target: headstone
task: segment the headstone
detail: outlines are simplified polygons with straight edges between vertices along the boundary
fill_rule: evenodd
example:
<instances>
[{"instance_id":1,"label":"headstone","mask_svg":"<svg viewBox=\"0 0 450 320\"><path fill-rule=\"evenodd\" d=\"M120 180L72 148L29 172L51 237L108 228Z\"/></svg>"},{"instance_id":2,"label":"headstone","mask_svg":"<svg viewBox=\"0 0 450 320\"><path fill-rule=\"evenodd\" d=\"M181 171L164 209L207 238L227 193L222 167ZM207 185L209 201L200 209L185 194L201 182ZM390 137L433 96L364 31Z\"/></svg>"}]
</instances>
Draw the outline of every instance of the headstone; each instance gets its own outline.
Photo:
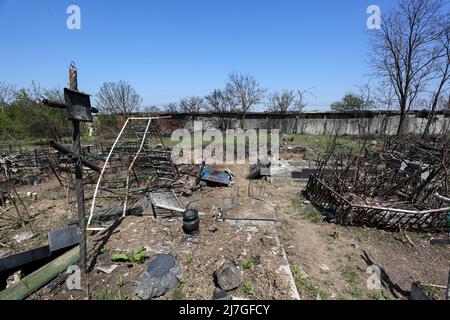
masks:
<instances>
[{"instance_id":1,"label":"headstone","mask_svg":"<svg viewBox=\"0 0 450 320\"><path fill-rule=\"evenodd\" d=\"M160 296L176 288L178 284L178 281L182 276L181 268L177 260L173 257L167 254L158 254L148 265L145 271L141 275L139 279L136 294L143 299L148 299Z\"/></svg>"}]
</instances>

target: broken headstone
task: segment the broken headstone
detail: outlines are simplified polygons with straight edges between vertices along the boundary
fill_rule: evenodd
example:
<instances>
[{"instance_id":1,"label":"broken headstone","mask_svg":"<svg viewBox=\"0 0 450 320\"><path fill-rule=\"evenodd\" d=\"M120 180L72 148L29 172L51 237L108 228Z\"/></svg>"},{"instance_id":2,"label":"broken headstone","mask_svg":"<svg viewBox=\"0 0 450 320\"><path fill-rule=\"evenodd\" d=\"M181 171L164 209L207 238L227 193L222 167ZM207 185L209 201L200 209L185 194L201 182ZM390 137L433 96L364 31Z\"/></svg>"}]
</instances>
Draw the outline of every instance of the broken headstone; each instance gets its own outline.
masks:
<instances>
[{"instance_id":1,"label":"broken headstone","mask_svg":"<svg viewBox=\"0 0 450 320\"><path fill-rule=\"evenodd\" d=\"M221 267L216 272L216 280L218 285L221 289L225 291L229 291L235 289L239 287L242 281L243 273L241 269L235 264L229 260L225 260Z\"/></svg>"},{"instance_id":2,"label":"broken headstone","mask_svg":"<svg viewBox=\"0 0 450 320\"><path fill-rule=\"evenodd\" d=\"M178 284L178 280L182 278L181 268L177 260L173 257L167 254L158 254L148 265L145 271L141 275L139 279L136 294L143 299L147 299L160 296L176 288Z\"/></svg>"}]
</instances>

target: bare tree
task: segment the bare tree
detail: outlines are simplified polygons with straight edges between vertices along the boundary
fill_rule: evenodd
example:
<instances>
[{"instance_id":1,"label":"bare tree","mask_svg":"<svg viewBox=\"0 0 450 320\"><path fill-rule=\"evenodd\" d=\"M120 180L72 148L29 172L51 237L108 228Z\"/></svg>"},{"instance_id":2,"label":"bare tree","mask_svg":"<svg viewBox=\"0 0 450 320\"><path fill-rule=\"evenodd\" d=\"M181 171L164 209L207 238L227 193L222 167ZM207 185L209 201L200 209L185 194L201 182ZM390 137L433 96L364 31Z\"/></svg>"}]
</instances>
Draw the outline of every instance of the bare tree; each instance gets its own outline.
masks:
<instances>
[{"instance_id":1,"label":"bare tree","mask_svg":"<svg viewBox=\"0 0 450 320\"><path fill-rule=\"evenodd\" d=\"M310 92L310 89L306 89L308 90L297 90L297 99L293 107L292 111L303 112L304 109L307 105L305 97L308 94L314 96L316 96Z\"/></svg>"},{"instance_id":2,"label":"bare tree","mask_svg":"<svg viewBox=\"0 0 450 320\"><path fill-rule=\"evenodd\" d=\"M289 111L293 105L295 101L295 95L293 91L285 89L281 94L277 92L270 94L267 98L267 108L269 112L278 112L285 113Z\"/></svg>"},{"instance_id":3,"label":"bare tree","mask_svg":"<svg viewBox=\"0 0 450 320\"><path fill-rule=\"evenodd\" d=\"M385 80L383 80L377 83L374 88L373 101L374 102L373 106L375 109L387 111L381 115L381 125L379 133L381 135L385 134L388 122L387 120L388 118L387 112L391 111L393 107L397 102L395 92L395 90L390 82Z\"/></svg>"},{"instance_id":4,"label":"bare tree","mask_svg":"<svg viewBox=\"0 0 450 320\"><path fill-rule=\"evenodd\" d=\"M131 85L123 81L117 82L107 82L102 85L96 96L97 100L97 105L102 112L110 114L123 121L132 113L137 111L141 105L143 101L139 94L131 87Z\"/></svg>"},{"instance_id":5,"label":"bare tree","mask_svg":"<svg viewBox=\"0 0 450 320\"><path fill-rule=\"evenodd\" d=\"M204 102L203 98L195 96L191 97L180 100L179 107L180 107L180 111L186 113L198 113L203 109L205 108Z\"/></svg>"},{"instance_id":6,"label":"bare tree","mask_svg":"<svg viewBox=\"0 0 450 320\"><path fill-rule=\"evenodd\" d=\"M179 107L177 103L167 103L169 104L165 104L162 108L163 111L167 113L175 113L179 112Z\"/></svg>"},{"instance_id":7,"label":"bare tree","mask_svg":"<svg viewBox=\"0 0 450 320\"><path fill-rule=\"evenodd\" d=\"M292 111L302 112L306 105L305 99L305 95L307 91L298 90L296 94L294 91L285 89L282 93L274 93L268 96L267 101L267 110L270 112L279 112L284 113Z\"/></svg>"},{"instance_id":8,"label":"bare tree","mask_svg":"<svg viewBox=\"0 0 450 320\"><path fill-rule=\"evenodd\" d=\"M157 114L161 112L161 109L156 105L149 105L142 108L142 112L149 114Z\"/></svg>"},{"instance_id":9,"label":"bare tree","mask_svg":"<svg viewBox=\"0 0 450 320\"><path fill-rule=\"evenodd\" d=\"M382 110L390 111L393 107L396 102L396 98L395 91L392 85L389 81L382 81L376 85L374 91L374 108Z\"/></svg>"},{"instance_id":10,"label":"bare tree","mask_svg":"<svg viewBox=\"0 0 450 320\"><path fill-rule=\"evenodd\" d=\"M241 126L243 129L246 115L251 109L257 105L262 102L264 96L265 90L261 88L259 84L254 77L247 74L231 73L229 76L228 82L225 90L230 93L230 97L234 100L234 104L239 108L242 113L242 121Z\"/></svg>"},{"instance_id":11,"label":"bare tree","mask_svg":"<svg viewBox=\"0 0 450 320\"><path fill-rule=\"evenodd\" d=\"M208 111L215 112L231 112L236 106L235 101L230 91L217 89L210 94L204 97L207 103L206 108Z\"/></svg>"},{"instance_id":12,"label":"bare tree","mask_svg":"<svg viewBox=\"0 0 450 320\"><path fill-rule=\"evenodd\" d=\"M214 113L218 113L217 117L216 124L220 129L225 130L229 128L231 123L230 118L222 114L229 112L233 112L236 107L236 102L229 91L225 90L216 89L209 95L205 96L206 106L206 110Z\"/></svg>"},{"instance_id":13,"label":"bare tree","mask_svg":"<svg viewBox=\"0 0 450 320\"><path fill-rule=\"evenodd\" d=\"M400 0L399 8L383 15L381 29L375 34L373 53L373 65L378 75L389 80L395 90L401 115L397 135L403 134L406 115L417 97L431 79L430 74L433 64L439 55L434 48L434 43L439 37L440 28L436 27L442 18L443 2L439 0Z\"/></svg>"},{"instance_id":14,"label":"bare tree","mask_svg":"<svg viewBox=\"0 0 450 320\"><path fill-rule=\"evenodd\" d=\"M9 104L13 101L16 89L14 85L3 82L0 82L0 106L2 107Z\"/></svg>"},{"instance_id":15,"label":"bare tree","mask_svg":"<svg viewBox=\"0 0 450 320\"><path fill-rule=\"evenodd\" d=\"M450 22L447 15L446 19L443 21L442 28L442 36L437 43L437 49L440 54L438 59L436 59L434 66L434 71L436 75L437 84L436 88L432 94L427 123L423 134L423 138L429 137L430 129L431 125L434 119L435 113L439 103L442 99L441 98L442 95L449 91L448 83L450 78L450 34L448 26Z\"/></svg>"}]
</instances>

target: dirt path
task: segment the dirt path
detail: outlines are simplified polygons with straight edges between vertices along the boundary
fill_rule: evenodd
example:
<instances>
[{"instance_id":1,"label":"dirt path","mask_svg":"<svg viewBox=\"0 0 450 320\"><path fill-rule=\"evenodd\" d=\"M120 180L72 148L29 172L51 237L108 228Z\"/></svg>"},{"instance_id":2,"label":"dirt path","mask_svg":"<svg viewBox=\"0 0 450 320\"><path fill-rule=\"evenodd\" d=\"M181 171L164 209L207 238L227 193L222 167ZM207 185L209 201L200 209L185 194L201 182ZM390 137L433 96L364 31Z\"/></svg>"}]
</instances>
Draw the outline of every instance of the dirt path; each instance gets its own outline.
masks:
<instances>
[{"instance_id":1,"label":"dirt path","mask_svg":"<svg viewBox=\"0 0 450 320\"><path fill-rule=\"evenodd\" d=\"M431 246L428 240L431 235L422 233L407 233L415 244L413 247L400 233L357 227L345 227L317 221L317 212L299 193L301 186L270 186L271 200L276 206L276 214L282 222L278 232L295 274L300 295L305 299L407 299L413 281L421 281L434 284L443 285L447 284L448 271L450 267L450 247ZM381 268L381 289L369 289L367 283L371 274L367 267L374 264Z\"/></svg>"}]
</instances>

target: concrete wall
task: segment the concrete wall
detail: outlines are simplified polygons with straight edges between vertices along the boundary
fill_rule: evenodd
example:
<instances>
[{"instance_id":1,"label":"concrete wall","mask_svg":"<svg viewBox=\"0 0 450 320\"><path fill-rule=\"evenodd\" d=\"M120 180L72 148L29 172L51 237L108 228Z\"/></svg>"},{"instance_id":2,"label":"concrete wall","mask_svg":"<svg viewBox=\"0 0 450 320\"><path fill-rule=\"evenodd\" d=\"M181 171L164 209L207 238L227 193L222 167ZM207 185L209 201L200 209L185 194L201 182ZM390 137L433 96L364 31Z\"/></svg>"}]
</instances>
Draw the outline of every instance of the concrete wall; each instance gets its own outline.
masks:
<instances>
[{"instance_id":1,"label":"concrete wall","mask_svg":"<svg viewBox=\"0 0 450 320\"><path fill-rule=\"evenodd\" d=\"M395 135L399 124L400 116L398 113L388 112L367 112L362 115L347 113L329 113L278 114L258 113L247 114L245 122L244 129L279 129L281 133L294 133L310 135L332 135L337 133L343 135L379 134L390 135ZM203 130L210 128L217 128L226 123L226 128L241 128L242 116L238 114L228 113L224 114L200 114L196 115L188 114L172 114L170 121L173 130L174 123L178 123L178 127L183 127L192 131L194 121L202 121ZM427 122L427 113L415 112L407 115L405 126L405 132L419 134L423 132ZM442 134L449 131L450 127L450 114L438 113L431 128L431 134Z\"/></svg>"}]
</instances>

